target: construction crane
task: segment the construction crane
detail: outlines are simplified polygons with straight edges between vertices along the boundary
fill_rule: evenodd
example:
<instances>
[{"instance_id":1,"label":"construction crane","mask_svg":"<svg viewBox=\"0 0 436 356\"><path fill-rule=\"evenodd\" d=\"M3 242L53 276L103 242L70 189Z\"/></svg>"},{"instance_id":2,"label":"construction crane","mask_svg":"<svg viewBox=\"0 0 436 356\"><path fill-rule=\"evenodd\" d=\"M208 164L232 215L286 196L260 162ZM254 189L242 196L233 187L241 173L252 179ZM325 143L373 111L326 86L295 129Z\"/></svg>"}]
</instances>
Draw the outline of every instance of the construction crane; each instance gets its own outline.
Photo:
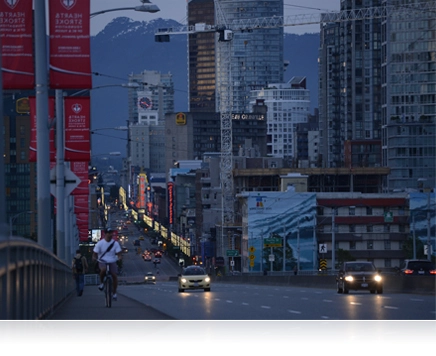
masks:
<instances>
[{"instance_id":1,"label":"construction crane","mask_svg":"<svg viewBox=\"0 0 436 356\"><path fill-rule=\"evenodd\" d=\"M404 14L411 16L413 12L434 12L436 8L436 1L430 1L405 5L388 5L317 14L302 14L283 17L277 16L264 18L242 19L227 21L220 5L220 0L214 0L216 24L198 23L194 25L182 25L177 27L158 29L155 35L155 42L169 42L170 35L193 34L212 32L218 33L217 59L218 63L217 84L217 89L220 114L221 136L221 161L220 165L221 173L222 211L222 225L220 243L222 256L224 256L224 248L227 242L225 228L234 225L234 206L232 140L232 99L233 91L229 89L231 85L231 48L234 32L248 32L258 29L262 29L316 24L355 21L369 19L386 18L395 14Z\"/></svg>"}]
</instances>

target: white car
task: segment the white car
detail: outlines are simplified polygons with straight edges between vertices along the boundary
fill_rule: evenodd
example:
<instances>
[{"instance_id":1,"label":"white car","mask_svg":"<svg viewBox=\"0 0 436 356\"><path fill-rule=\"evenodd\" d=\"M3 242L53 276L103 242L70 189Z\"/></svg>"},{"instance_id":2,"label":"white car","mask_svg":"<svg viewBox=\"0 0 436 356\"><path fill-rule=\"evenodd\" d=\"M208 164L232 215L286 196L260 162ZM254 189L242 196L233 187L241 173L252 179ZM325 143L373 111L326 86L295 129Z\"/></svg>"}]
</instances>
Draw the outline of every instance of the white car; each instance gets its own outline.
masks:
<instances>
[{"instance_id":1,"label":"white car","mask_svg":"<svg viewBox=\"0 0 436 356\"><path fill-rule=\"evenodd\" d=\"M155 275L151 272L147 272L147 274L145 276L145 283L154 283L154 284L156 283L156 279Z\"/></svg>"},{"instance_id":2,"label":"white car","mask_svg":"<svg viewBox=\"0 0 436 356\"><path fill-rule=\"evenodd\" d=\"M189 266L183 269L182 273L178 277L178 289L179 293L183 292L187 289L202 289L206 292L210 292L211 279L203 268L198 266L192 265L194 266Z\"/></svg>"}]
</instances>

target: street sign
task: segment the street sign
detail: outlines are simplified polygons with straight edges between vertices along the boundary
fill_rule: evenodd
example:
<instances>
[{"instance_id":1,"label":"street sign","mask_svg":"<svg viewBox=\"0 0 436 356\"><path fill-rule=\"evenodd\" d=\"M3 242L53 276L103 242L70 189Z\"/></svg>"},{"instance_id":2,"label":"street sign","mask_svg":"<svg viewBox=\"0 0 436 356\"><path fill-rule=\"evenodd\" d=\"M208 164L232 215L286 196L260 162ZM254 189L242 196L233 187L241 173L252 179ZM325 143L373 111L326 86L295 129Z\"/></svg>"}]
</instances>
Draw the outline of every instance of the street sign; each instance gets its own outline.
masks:
<instances>
[{"instance_id":1,"label":"street sign","mask_svg":"<svg viewBox=\"0 0 436 356\"><path fill-rule=\"evenodd\" d=\"M249 259L253 261L255 259L255 255L250 254L249 257Z\"/></svg>"},{"instance_id":2,"label":"street sign","mask_svg":"<svg viewBox=\"0 0 436 356\"><path fill-rule=\"evenodd\" d=\"M327 251L327 244L319 244L319 253L326 253Z\"/></svg>"},{"instance_id":3,"label":"street sign","mask_svg":"<svg viewBox=\"0 0 436 356\"><path fill-rule=\"evenodd\" d=\"M264 247L282 247L282 239L280 238L268 238L264 239Z\"/></svg>"},{"instance_id":4,"label":"street sign","mask_svg":"<svg viewBox=\"0 0 436 356\"><path fill-rule=\"evenodd\" d=\"M239 251L237 250L227 250L226 252L226 256L229 257L235 257L239 256Z\"/></svg>"},{"instance_id":5,"label":"street sign","mask_svg":"<svg viewBox=\"0 0 436 356\"><path fill-rule=\"evenodd\" d=\"M254 253L256 249L255 250L254 246L252 246L249 248L249 252Z\"/></svg>"},{"instance_id":6,"label":"street sign","mask_svg":"<svg viewBox=\"0 0 436 356\"><path fill-rule=\"evenodd\" d=\"M65 183L64 193L65 197L69 196L74 189L81 183L81 179L73 172L68 168L64 166L64 185ZM50 170L50 193L54 196L56 197L56 167L55 167Z\"/></svg>"},{"instance_id":7,"label":"street sign","mask_svg":"<svg viewBox=\"0 0 436 356\"><path fill-rule=\"evenodd\" d=\"M250 267L254 267L254 260L250 260Z\"/></svg>"},{"instance_id":8,"label":"street sign","mask_svg":"<svg viewBox=\"0 0 436 356\"><path fill-rule=\"evenodd\" d=\"M424 246L424 255L426 255L427 257L428 253L429 247L426 243ZM430 254L432 254L432 247L430 244Z\"/></svg>"},{"instance_id":9,"label":"street sign","mask_svg":"<svg viewBox=\"0 0 436 356\"><path fill-rule=\"evenodd\" d=\"M384 222L393 222L393 213L391 212L385 212L384 215Z\"/></svg>"},{"instance_id":10,"label":"street sign","mask_svg":"<svg viewBox=\"0 0 436 356\"><path fill-rule=\"evenodd\" d=\"M320 266L319 266L321 270L326 270L327 268L327 260L325 259L320 259Z\"/></svg>"},{"instance_id":11,"label":"street sign","mask_svg":"<svg viewBox=\"0 0 436 356\"><path fill-rule=\"evenodd\" d=\"M275 257L274 254L270 254L269 256L269 260L270 262L274 262L275 261Z\"/></svg>"},{"instance_id":12,"label":"street sign","mask_svg":"<svg viewBox=\"0 0 436 356\"><path fill-rule=\"evenodd\" d=\"M234 260L230 261L230 266L234 266L234 261L232 261Z\"/></svg>"}]
</instances>

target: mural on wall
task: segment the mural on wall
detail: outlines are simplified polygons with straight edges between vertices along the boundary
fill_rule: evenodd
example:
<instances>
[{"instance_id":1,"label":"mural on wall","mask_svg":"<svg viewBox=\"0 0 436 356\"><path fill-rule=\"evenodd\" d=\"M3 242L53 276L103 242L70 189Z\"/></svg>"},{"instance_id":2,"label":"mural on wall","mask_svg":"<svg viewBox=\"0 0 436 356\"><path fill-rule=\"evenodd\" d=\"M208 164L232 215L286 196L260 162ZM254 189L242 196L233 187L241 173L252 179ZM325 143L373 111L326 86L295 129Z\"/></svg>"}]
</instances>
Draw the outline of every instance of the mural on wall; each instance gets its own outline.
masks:
<instances>
[{"instance_id":1,"label":"mural on wall","mask_svg":"<svg viewBox=\"0 0 436 356\"><path fill-rule=\"evenodd\" d=\"M422 242L422 246L426 245L429 238L432 246L432 255L436 255L436 241L435 237L436 229L436 194L434 193L410 193L410 229L411 235L415 234L415 237ZM429 216L426 214L429 213Z\"/></svg>"},{"instance_id":2,"label":"mural on wall","mask_svg":"<svg viewBox=\"0 0 436 356\"><path fill-rule=\"evenodd\" d=\"M291 191L285 192L255 192L249 193L247 198L248 218L248 248L251 253L249 270L254 272L269 271L292 271L295 266L299 265L300 270L312 270L314 266L314 256L316 256L316 241L314 241L314 229L316 217L316 193L298 193ZM283 240L285 244L285 258L283 252ZM282 265L285 259L285 266Z\"/></svg>"}]
</instances>

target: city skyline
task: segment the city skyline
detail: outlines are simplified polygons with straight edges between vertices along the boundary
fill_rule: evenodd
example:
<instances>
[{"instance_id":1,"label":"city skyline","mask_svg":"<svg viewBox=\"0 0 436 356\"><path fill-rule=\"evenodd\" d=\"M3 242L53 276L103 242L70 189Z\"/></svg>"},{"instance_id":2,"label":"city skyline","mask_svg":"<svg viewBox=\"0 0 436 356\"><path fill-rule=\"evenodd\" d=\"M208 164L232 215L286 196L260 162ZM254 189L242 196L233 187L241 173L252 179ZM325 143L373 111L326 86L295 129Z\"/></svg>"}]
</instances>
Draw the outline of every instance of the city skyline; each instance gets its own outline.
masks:
<instances>
[{"instance_id":1,"label":"city skyline","mask_svg":"<svg viewBox=\"0 0 436 356\"><path fill-rule=\"evenodd\" d=\"M186 4L187 0L178 0L170 2L166 0L155 0L151 2L159 7L160 11L156 13L148 13L136 12L131 10L113 11L96 16L91 21L91 35L94 36L104 29L104 27L114 19L120 17L128 17L135 21L149 21L160 18L165 19L171 19L184 24L186 23ZM340 5L340 0L286 0L284 3L284 17L300 14L321 14L322 12L339 11ZM91 0L91 13L124 7L133 7L141 5L140 0L104 0ZM319 25L312 25L308 26L299 26L285 27L285 32L290 33L299 34L319 32Z\"/></svg>"}]
</instances>

